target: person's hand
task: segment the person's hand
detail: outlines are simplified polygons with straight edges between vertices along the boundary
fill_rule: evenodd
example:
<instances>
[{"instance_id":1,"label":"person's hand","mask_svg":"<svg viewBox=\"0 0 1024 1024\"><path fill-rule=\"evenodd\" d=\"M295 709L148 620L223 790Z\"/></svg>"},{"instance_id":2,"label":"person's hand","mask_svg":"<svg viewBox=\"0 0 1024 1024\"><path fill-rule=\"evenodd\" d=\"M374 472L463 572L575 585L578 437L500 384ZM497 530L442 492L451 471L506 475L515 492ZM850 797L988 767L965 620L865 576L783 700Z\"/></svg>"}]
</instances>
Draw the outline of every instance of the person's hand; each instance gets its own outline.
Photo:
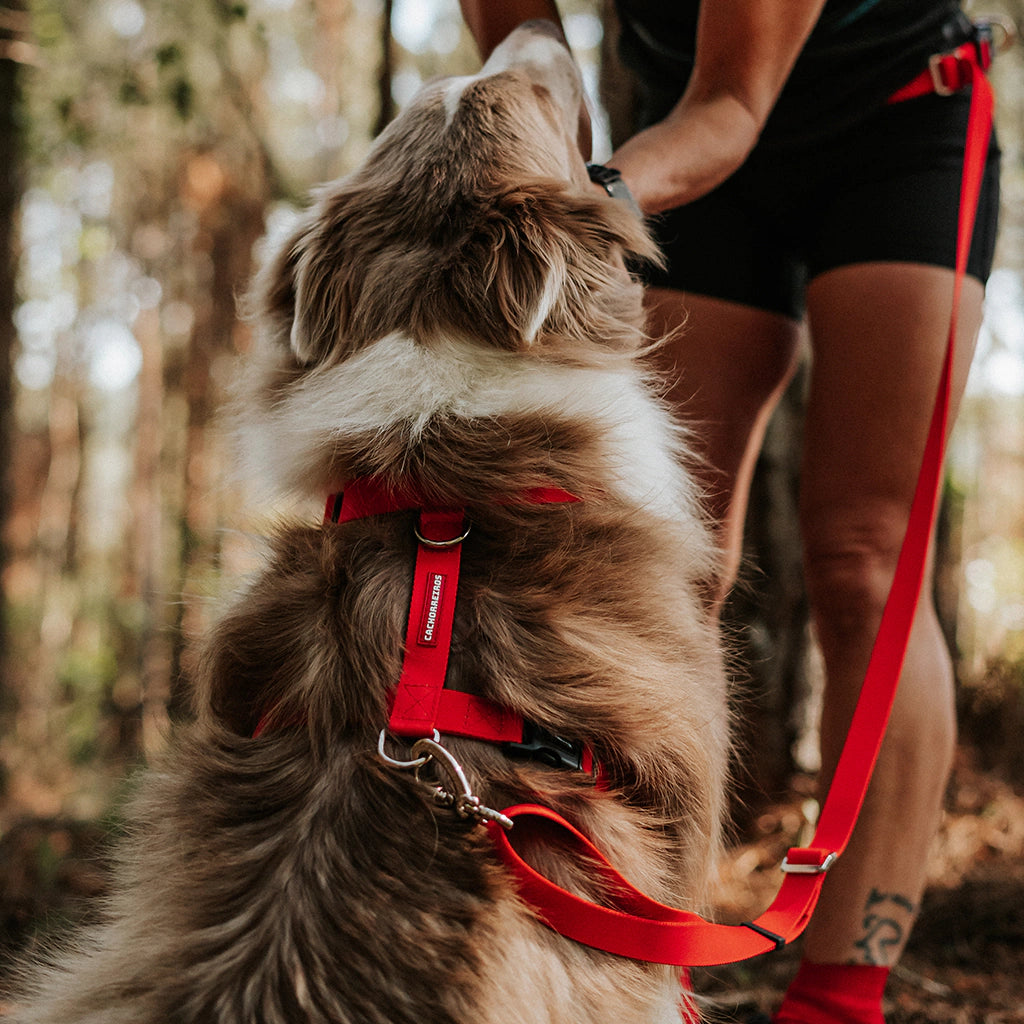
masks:
<instances>
[{"instance_id":1,"label":"person's hand","mask_svg":"<svg viewBox=\"0 0 1024 1024\"><path fill-rule=\"evenodd\" d=\"M617 168L644 214L654 214L683 205L709 192L740 167L757 140L761 123L740 103L727 95L707 102L682 102L664 119L627 140L607 161L607 166Z\"/></svg>"}]
</instances>

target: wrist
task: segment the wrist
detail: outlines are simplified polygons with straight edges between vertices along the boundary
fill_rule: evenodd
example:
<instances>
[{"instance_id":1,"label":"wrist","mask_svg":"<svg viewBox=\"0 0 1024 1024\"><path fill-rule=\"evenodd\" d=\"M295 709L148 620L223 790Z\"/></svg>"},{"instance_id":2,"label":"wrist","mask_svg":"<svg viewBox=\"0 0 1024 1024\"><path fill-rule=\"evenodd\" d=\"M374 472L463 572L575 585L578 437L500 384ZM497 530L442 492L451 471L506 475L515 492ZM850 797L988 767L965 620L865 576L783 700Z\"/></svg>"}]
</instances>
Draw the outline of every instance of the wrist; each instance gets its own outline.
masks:
<instances>
[{"instance_id":1,"label":"wrist","mask_svg":"<svg viewBox=\"0 0 1024 1024\"><path fill-rule=\"evenodd\" d=\"M590 180L601 187L609 197L625 203L639 218L643 216L641 209L623 178L621 172L614 167L592 163L587 163L587 170Z\"/></svg>"},{"instance_id":2,"label":"wrist","mask_svg":"<svg viewBox=\"0 0 1024 1024\"><path fill-rule=\"evenodd\" d=\"M666 118L635 135L614 153L608 162L619 170L645 214L654 214L680 206L699 198L719 185L740 167L757 141L762 126L747 107L734 97L723 96L707 101L686 96Z\"/></svg>"}]
</instances>

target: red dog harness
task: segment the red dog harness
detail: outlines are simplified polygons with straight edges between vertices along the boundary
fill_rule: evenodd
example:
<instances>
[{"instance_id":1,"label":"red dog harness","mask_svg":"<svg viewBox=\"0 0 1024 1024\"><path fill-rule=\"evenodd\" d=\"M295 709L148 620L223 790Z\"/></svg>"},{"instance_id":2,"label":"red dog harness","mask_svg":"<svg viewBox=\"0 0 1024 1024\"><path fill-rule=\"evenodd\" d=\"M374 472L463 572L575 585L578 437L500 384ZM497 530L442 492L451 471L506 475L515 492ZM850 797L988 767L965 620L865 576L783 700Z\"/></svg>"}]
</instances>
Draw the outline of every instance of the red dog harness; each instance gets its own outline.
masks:
<instances>
[{"instance_id":1,"label":"red dog harness","mask_svg":"<svg viewBox=\"0 0 1024 1024\"><path fill-rule=\"evenodd\" d=\"M390 700L389 733L406 739L423 738L442 733L499 743L511 756L530 757L555 766L592 772L593 756L587 747L558 737L485 697L444 688L450 650L463 542L471 531L462 508L435 508L414 492L384 485L377 477L363 477L350 482L341 494L329 496L324 520L339 523L391 512L418 510L419 516L415 531L418 542L401 675ZM523 504L567 504L581 500L576 496L556 487L537 487L520 493L515 500Z\"/></svg>"}]
</instances>

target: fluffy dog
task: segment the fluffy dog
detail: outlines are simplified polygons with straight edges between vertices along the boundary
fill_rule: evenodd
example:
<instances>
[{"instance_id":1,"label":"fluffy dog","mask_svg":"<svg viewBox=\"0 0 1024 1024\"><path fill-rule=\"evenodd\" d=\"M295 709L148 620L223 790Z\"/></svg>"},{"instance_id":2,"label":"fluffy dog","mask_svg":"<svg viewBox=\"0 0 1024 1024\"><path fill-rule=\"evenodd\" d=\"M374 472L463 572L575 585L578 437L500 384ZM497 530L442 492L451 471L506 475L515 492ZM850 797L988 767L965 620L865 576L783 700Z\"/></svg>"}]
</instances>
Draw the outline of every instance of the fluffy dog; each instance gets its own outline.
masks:
<instances>
[{"instance_id":1,"label":"fluffy dog","mask_svg":"<svg viewBox=\"0 0 1024 1024\"><path fill-rule=\"evenodd\" d=\"M465 510L472 528L464 543L447 687L486 697L559 736L588 745L602 775L510 757L502 745L454 736L440 738L487 807L534 800L554 808L588 834L625 875L658 900L699 909L718 840L728 740L721 658L701 597L716 560L686 465L685 442L643 367L642 290L625 269L630 257L656 258L639 218L591 186L574 140L582 87L569 53L548 31L529 25L512 34L477 75L431 82L380 137L360 170L327 188L256 280L250 304L256 338L239 386L235 412L243 471L278 494L325 495L361 478ZM138 797L105 923L50 965L12 1016L21 1024L568 1024L679 1021L680 972L595 951L552 932L521 902L483 827L437 802L429 787L382 761L376 749L402 662L415 545L415 512L399 511L337 524L285 526L273 537L268 561L204 641L195 686L197 713ZM566 887L602 900L589 867L535 833L518 842L525 856ZM519 500L536 487L558 487L581 500L544 505Z\"/></svg>"}]
</instances>

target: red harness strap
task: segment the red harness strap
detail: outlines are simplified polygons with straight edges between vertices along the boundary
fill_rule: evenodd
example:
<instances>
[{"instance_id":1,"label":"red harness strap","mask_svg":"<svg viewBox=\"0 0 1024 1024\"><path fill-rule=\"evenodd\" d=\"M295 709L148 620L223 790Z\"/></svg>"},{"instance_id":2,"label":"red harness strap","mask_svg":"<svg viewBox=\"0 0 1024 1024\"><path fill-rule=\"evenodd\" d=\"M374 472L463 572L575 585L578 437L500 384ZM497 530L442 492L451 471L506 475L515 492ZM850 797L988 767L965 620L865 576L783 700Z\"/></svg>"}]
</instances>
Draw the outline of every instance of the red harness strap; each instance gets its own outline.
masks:
<instances>
[{"instance_id":1,"label":"red harness strap","mask_svg":"<svg viewBox=\"0 0 1024 1024\"><path fill-rule=\"evenodd\" d=\"M599 906L570 894L527 865L501 827L488 826L499 854L516 878L521 896L549 926L583 944L635 959L676 965L707 966L739 961L781 947L801 934L816 904L828 867L846 847L867 789L889 717L924 576L945 451L955 337L962 286L991 130L993 96L981 68L985 58L971 45L932 62L932 69L916 82L926 82L895 94L898 99L951 88L952 82L935 76L956 74L959 85L973 85L960 198L953 305L946 355L906 534L852 724L811 847L790 850L783 863L784 881L772 905L754 921L735 926L712 924L693 914L668 907L647 897L616 872L585 836L553 811L536 805L518 805L503 812L516 823L512 836L534 827L558 831L561 840L591 862L617 900L614 908Z\"/></svg>"},{"instance_id":2,"label":"red harness strap","mask_svg":"<svg viewBox=\"0 0 1024 1024\"><path fill-rule=\"evenodd\" d=\"M463 509L429 507L412 491L385 487L378 478L366 477L349 482L342 494L328 497L325 519L340 523L378 514L416 509L420 512L417 530L418 543L402 671L392 698L388 729L394 735L409 738L430 737L434 731L502 743L523 743L524 725L522 717L484 697L444 688L450 650L463 540L468 534ZM580 499L559 488L541 487L525 491L515 499L528 504L571 503Z\"/></svg>"}]
</instances>

